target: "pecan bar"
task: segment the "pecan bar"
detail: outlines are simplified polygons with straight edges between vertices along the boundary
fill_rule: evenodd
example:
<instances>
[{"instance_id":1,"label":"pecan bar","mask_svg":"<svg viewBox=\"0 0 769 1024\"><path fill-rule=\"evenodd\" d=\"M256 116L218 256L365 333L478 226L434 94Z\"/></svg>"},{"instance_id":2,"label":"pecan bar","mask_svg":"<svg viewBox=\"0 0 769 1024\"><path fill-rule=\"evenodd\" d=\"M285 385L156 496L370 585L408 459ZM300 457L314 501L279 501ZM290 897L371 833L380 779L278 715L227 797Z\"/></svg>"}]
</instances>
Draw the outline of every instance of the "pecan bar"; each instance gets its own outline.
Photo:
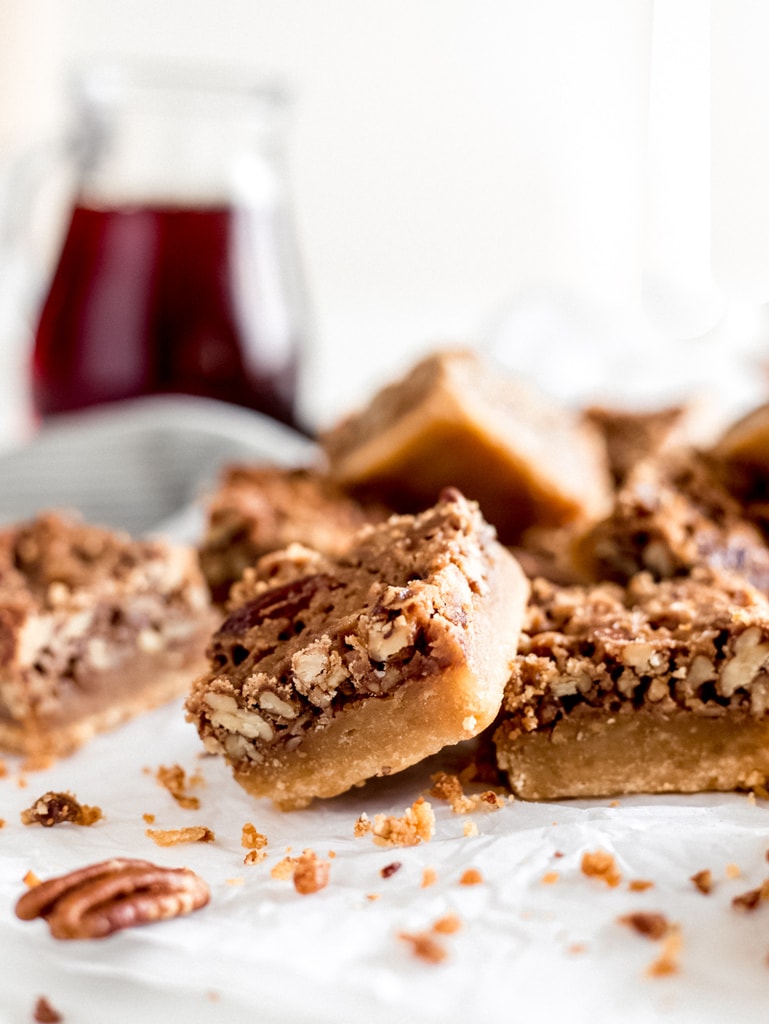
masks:
<instances>
[{"instance_id":1,"label":"pecan bar","mask_svg":"<svg viewBox=\"0 0 769 1024\"><path fill-rule=\"evenodd\" d=\"M448 351L431 355L415 366L405 378L379 391L367 407L347 418L320 438L328 456L331 475L345 488L375 497L402 512L413 512L433 504L443 486L456 486L471 499L477 500L486 519L495 526L503 543L516 544L525 528L535 524L554 525L598 518L608 510L611 488L604 441L599 431L583 418L549 400L469 351Z\"/></svg>"},{"instance_id":2,"label":"pecan bar","mask_svg":"<svg viewBox=\"0 0 769 1024\"><path fill-rule=\"evenodd\" d=\"M367 522L384 519L384 511L365 507L346 495L321 472L310 468L285 468L268 465L232 465L223 469L217 488L208 501L206 526L199 552L201 566L215 601L221 602L225 600L233 583L263 555L297 542L326 554L337 555L346 549L354 533Z\"/></svg>"},{"instance_id":3,"label":"pecan bar","mask_svg":"<svg viewBox=\"0 0 769 1024\"><path fill-rule=\"evenodd\" d=\"M524 799L603 796L641 792L728 790L764 785L769 773L769 600L741 579L698 572L687 578L655 582L647 572L635 576L626 588L611 583L564 588L543 580L534 581L520 646L495 734L498 764L507 773L512 791Z\"/></svg>"},{"instance_id":4,"label":"pecan bar","mask_svg":"<svg viewBox=\"0 0 769 1024\"><path fill-rule=\"evenodd\" d=\"M207 749L225 755L238 782L253 795L270 797L282 808L305 806L313 797L330 797L374 777L398 772L449 744L470 738L486 727L497 713L515 650L529 585L515 560L497 541L475 505L455 490L446 492L438 504L417 516L393 516L387 522L364 528L346 554L333 559L296 546L264 558L231 592L231 612L210 645L211 671L197 681L187 702L188 718L196 724Z\"/></svg>"},{"instance_id":5,"label":"pecan bar","mask_svg":"<svg viewBox=\"0 0 769 1024\"><path fill-rule=\"evenodd\" d=\"M760 529L748 520L745 506L727 490L719 463L704 452L684 450L668 457L665 461L647 460L638 465L618 492L612 513L576 540L573 550L574 561L589 579L625 582L639 571L650 571L658 580L688 574L697 567L739 573L763 592L769 594L769 548Z\"/></svg>"},{"instance_id":6,"label":"pecan bar","mask_svg":"<svg viewBox=\"0 0 769 1024\"><path fill-rule=\"evenodd\" d=\"M29 755L63 755L71 752L96 733L185 692L203 666L205 646L214 625L206 588L193 550L156 540L141 541L49 512L29 522L0 530L0 747Z\"/></svg>"}]
</instances>

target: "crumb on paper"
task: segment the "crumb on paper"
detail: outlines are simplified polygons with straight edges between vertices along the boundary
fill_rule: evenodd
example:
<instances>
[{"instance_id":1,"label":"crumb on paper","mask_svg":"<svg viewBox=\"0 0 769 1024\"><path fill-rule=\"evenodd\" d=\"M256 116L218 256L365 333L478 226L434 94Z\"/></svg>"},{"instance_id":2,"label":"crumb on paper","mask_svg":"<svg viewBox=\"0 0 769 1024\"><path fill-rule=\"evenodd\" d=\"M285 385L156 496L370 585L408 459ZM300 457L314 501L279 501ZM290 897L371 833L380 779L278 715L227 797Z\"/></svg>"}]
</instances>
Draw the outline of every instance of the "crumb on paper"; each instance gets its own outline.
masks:
<instances>
[{"instance_id":1,"label":"crumb on paper","mask_svg":"<svg viewBox=\"0 0 769 1024\"><path fill-rule=\"evenodd\" d=\"M42 795L28 808L21 812L21 823L26 826L38 824L44 827L51 827L64 823L70 823L88 828L104 818L102 810L96 806L81 805L72 793L49 791Z\"/></svg>"},{"instance_id":2,"label":"crumb on paper","mask_svg":"<svg viewBox=\"0 0 769 1024\"><path fill-rule=\"evenodd\" d=\"M725 868L725 874L727 878L732 880L740 877L741 873L741 869L737 864L733 863L728 863Z\"/></svg>"},{"instance_id":3,"label":"crumb on paper","mask_svg":"<svg viewBox=\"0 0 769 1024\"><path fill-rule=\"evenodd\" d=\"M424 961L435 964L443 962L448 955L445 947L434 938L431 934L426 932L412 933L401 932L397 935L399 939L410 944L413 954Z\"/></svg>"},{"instance_id":4,"label":"crumb on paper","mask_svg":"<svg viewBox=\"0 0 769 1024\"><path fill-rule=\"evenodd\" d=\"M439 934L453 934L459 931L462 926L462 922L456 914L450 913L436 920L432 927L433 932Z\"/></svg>"},{"instance_id":5,"label":"crumb on paper","mask_svg":"<svg viewBox=\"0 0 769 1024\"><path fill-rule=\"evenodd\" d=\"M377 893L366 893L366 899L371 902L375 902L381 898L381 894Z\"/></svg>"},{"instance_id":6,"label":"crumb on paper","mask_svg":"<svg viewBox=\"0 0 769 1024\"><path fill-rule=\"evenodd\" d=\"M643 892L654 887L654 881L643 879L633 879L628 882L628 890L634 892Z\"/></svg>"},{"instance_id":7,"label":"crumb on paper","mask_svg":"<svg viewBox=\"0 0 769 1024\"><path fill-rule=\"evenodd\" d=\"M32 870L28 870L25 874L23 878L23 884L29 888L32 888L40 884L40 879Z\"/></svg>"},{"instance_id":8,"label":"crumb on paper","mask_svg":"<svg viewBox=\"0 0 769 1024\"><path fill-rule=\"evenodd\" d=\"M143 821L147 824L150 825L154 824L156 819L156 815L152 813L144 813L142 816Z\"/></svg>"},{"instance_id":9,"label":"crumb on paper","mask_svg":"<svg viewBox=\"0 0 769 1024\"><path fill-rule=\"evenodd\" d=\"M613 800L607 805L611 808L616 808L620 807L620 801L616 799Z\"/></svg>"},{"instance_id":10,"label":"crumb on paper","mask_svg":"<svg viewBox=\"0 0 769 1024\"><path fill-rule=\"evenodd\" d=\"M435 817L430 803L419 796L410 807L406 809L403 816L377 814L373 821L365 831L371 831L374 843L381 846L413 846L430 840L434 834L435 824ZM358 831L358 826L365 815L361 815L356 824L356 835L366 834Z\"/></svg>"},{"instance_id":11,"label":"crumb on paper","mask_svg":"<svg viewBox=\"0 0 769 1024\"><path fill-rule=\"evenodd\" d=\"M199 810L201 801L196 796L188 794L188 787L196 785L200 785L203 781L202 776L198 774L188 777L184 769L178 764L167 766L160 766L155 773L156 781L166 789L179 806L185 809Z\"/></svg>"},{"instance_id":12,"label":"crumb on paper","mask_svg":"<svg viewBox=\"0 0 769 1024\"><path fill-rule=\"evenodd\" d=\"M330 870L330 862L320 859L312 849L306 849L296 860L293 873L293 881L295 889L300 894L305 895L317 893L328 885Z\"/></svg>"},{"instance_id":13,"label":"crumb on paper","mask_svg":"<svg viewBox=\"0 0 769 1024\"><path fill-rule=\"evenodd\" d=\"M289 880L293 878L295 867L298 859L287 855L274 865L271 870L271 878L278 880Z\"/></svg>"},{"instance_id":14,"label":"crumb on paper","mask_svg":"<svg viewBox=\"0 0 769 1024\"><path fill-rule=\"evenodd\" d=\"M459 880L459 884L465 886L471 886L480 884L483 882L483 878L479 870L475 868L469 868L464 871Z\"/></svg>"},{"instance_id":15,"label":"crumb on paper","mask_svg":"<svg viewBox=\"0 0 769 1024\"><path fill-rule=\"evenodd\" d=\"M606 851L599 849L594 851L584 853L581 862L581 870L586 876L599 879L610 887L615 887L621 883L621 875L617 868L614 857Z\"/></svg>"},{"instance_id":16,"label":"crumb on paper","mask_svg":"<svg viewBox=\"0 0 769 1024\"><path fill-rule=\"evenodd\" d=\"M713 879L711 869L702 869L690 877L690 880L701 893L706 894L710 894L713 888Z\"/></svg>"},{"instance_id":17,"label":"crumb on paper","mask_svg":"<svg viewBox=\"0 0 769 1024\"><path fill-rule=\"evenodd\" d=\"M553 858L558 859L563 858L565 854L561 851L556 850L553 854Z\"/></svg>"},{"instance_id":18,"label":"crumb on paper","mask_svg":"<svg viewBox=\"0 0 769 1024\"><path fill-rule=\"evenodd\" d=\"M209 843L215 841L215 834L210 828L203 826L188 826L183 828L171 829L146 829L145 834L155 842L158 846L167 847L186 843L201 842Z\"/></svg>"},{"instance_id":19,"label":"crumb on paper","mask_svg":"<svg viewBox=\"0 0 769 1024\"><path fill-rule=\"evenodd\" d=\"M664 939L660 955L647 967L646 974L650 977L663 977L678 973L680 969L680 959L682 948L682 938L680 930L677 926L672 926Z\"/></svg>"},{"instance_id":20,"label":"crumb on paper","mask_svg":"<svg viewBox=\"0 0 769 1024\"><path fill-rule=\"evenodd\" d=\"M244 885L245 881L242 876L238 876L234 877L228 878L225 881L228 886L236 887Z\"/></svg>"},{"instance_id":21,"label":"crumb on paper","mask_svg":"<svg viewBox=\"0 0 769 1024\"><path fill-rule=\"evenodd\" d=\"M426 867L423 871L421 884L421 888L426 888L435 884L437 880L437 874L434 868L430 867Z\"/></svg>"},{"instance_id":22,"label":"crumb on paper","mask_svg":"<svg viewBox=\"0 0 769 1024\"><path fill-rule=\"evenodd\" d=\"M474 821L467 819L463 825L463 836L467 838L474 837L479 835L479 830L477 825Z\"/></svg>"},{"instance_id":23,"label":"crumb on paper","mask_svg":"<svg viewBox=\"0 0 769 1024\"><path fill-rule=\"evenodd\" d=\"M267 858L268 854L265 849L254 849L247 851L243 859L244 865L251 865L260 863Z\"/></svg>"},{"instance_id":24,"label":"crumb on paper","mask_svg":"<svg viewBox=\"0 0 769 1024\"><path fill-rule=\"evenodd\" d=\"M555 871L549 871L544 874L541 879L542 884L550 885L556 883L559 878L559 873Z\"/></svg>"},{"instance_id":25,"label":"crumb on paper","mask_svg":"<svg viewBox=\"0 0 769 1024\"><path fill-rule=\"evenodd\" d=\"M45 996L39 996L36 1002L33 1013L33 1020L39 1024L56 1024L64 1019L60 1013L51 1004Z\"/></svg>"},{"instance_id":26,"label":"crumb on paper","mask_svg":"<svg viewBox=\"0 0 769 1024\"><path fill-rule=\"evenodd\" d=\"M396 861L382 867L380 871L381 877L385 879L392 877L402 867L402 863Z\"/></svg>"},{"instance_id":27,"label":"crumb on paper","mask_svg":"<svg viewBox=\"0 0 769 1024\"><path fill-rule=\"evenodd\" d=\"M585 953L587 948L584 943L571 943L567 948L567 952L573 955L577 955Z\"/></svg>"},{"instance_id":28,"label":"crumb on paper","mask_svg":"<svg viewBox=\"0 0 769 1024\"><path fill-rule=\"evenodd\" d=\"M761 886L757 888L736 896L732 900L732 905L734 909L742 911L748 911L755 910L760 903L769 899L769 880L766 880Z\"/></svg>"},{"instance_id":29,"label":"crumb on paper","mask_svg":"<svg viewBox=\"0 0 769 1024\"><path fill-rule=\"evenodd\" d=\"M266 848L268 844L268 838L257 830L253 823L247 822L242 826L241 837L241 846L245 849L255 851L262 850Z\"/></svg>"},{"instance_id":30,"label":"crumb on paper","mask_svg":"<svg viewBox=\"0 0 769 1024\"><path fill-rule=\"evenodd\" d=\"M447 802L455 814L466 814L484 807L490 810L498 810L505 805L506 799L493 790L489 789L479 794L469 796L465 794L461 778L455 774L444 772L438 772L431 776L432 785L428 795L434 798Z\"/></svg>"},{"instance_id":31,"label":"crumb on paper","mask_svg":"<svg viewBox=\"0 0 769 1024\"><path fill-rule=\"evenodd\" d=\"M335 850L331 849L327 851L327 857L330 859L335 859L337 855Z\"/></svg>"},{"instance_id":32,"label":"crumb on paper","mask_svg":"<svg viewBox=\"0 0 769 1024\"><path fill-rule=\"evenodd\" d=\"M629 927L641 935L655 941L662 939L669 933L671 926L666 917L660 912L632 912L618 918L618 922Z\"/></svg>"},{"instance_id":33,"label":"crumb on paper","mask_svg":"<svg viewBox=\"0 0 769 1024\"><path fill-rule=\"evenodd\" d=\"M353 833L356 838L359 838L371 832L372 828L372 824L366 812L362 812L356 821L353 827Z\"/></svg>"}]
</instances>

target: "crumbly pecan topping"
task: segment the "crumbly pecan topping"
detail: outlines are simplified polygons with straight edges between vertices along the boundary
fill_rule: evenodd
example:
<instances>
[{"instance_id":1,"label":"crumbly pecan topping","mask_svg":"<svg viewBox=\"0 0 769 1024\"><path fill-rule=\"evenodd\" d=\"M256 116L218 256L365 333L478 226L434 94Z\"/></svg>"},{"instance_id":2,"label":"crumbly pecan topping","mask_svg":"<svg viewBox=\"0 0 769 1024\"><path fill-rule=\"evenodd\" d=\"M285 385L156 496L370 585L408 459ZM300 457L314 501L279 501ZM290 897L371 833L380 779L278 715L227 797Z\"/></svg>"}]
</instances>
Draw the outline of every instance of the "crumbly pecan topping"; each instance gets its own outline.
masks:
<instances>
[{"instance_id":1,"label":"crumbly pecan topping","mask_svg":"<svg viewBox=\"0 0 769 1024\"><path fill-rule=\"evenodd\" d=\"M88 827L103 819L103 813L100 807L80 804L72 794L67 792L55 792L49 791L36 800L31 806L21 812L21 820L24 825L40 824L44 827L50 827L67 822L77 825Z\"/></svg>"},{"instance_id":2,"label":"crumbly pecan topping","mask_svg":"<svg viewBox=\"0 0 769 1024\"><path fill-rule=\"evenodd\" d=\"M640 573L624 588L612 583L562 588L541 579L534 582L526 623L504 704L508 717L502 727L512 735L551 725L568 713L595 708L622 714L640 709L666 715L679 708L713 718L736 710L759 717L769 710L769 602L757 590L737 580L701 572L689 578L655 582L648 573Z\"/></svg>"},{"instance_id":3,"label":"crumbly pecan topping","mask_svg":"<svg viewBox=\"0 0 769 1024\"><path fill-rule=\"evenodd\" d=\"M85 939L102 938L120 929L151 923L188 913L205 905L209 899L208 885L193 872L185 868L174 869L162 867L138 859L117 858L77 869L67 874L46 880L28 891L17 901L15 911L20 920L30 921L39 917L45 919L54 939Z\"/></svg>"}]
</instances>

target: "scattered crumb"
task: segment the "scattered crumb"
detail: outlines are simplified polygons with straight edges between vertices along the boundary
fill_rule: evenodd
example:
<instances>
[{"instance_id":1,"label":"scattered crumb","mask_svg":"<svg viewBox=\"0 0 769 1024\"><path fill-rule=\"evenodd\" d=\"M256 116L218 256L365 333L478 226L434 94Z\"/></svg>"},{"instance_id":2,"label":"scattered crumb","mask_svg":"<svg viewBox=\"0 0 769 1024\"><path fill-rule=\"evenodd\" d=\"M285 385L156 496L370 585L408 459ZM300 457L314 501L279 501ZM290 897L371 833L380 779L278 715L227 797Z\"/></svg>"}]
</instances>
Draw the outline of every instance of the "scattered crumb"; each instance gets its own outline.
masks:
<instances>
[{"instance_id":1,"label":"scattered crumb","mask_svg":"<svg viewBox=\"0 0 769 1024\"><path fill-rule=\"evenodd\" d=\"M37 999L34 1009L33 1016L34 1021L38 1024L56 1024L64 1019L62 1016L50 1003L46 997L42 996Z\"/></svg>"},{"instance_id":2,"label":"scattered crumb","mask_svg":"<svg viewBox=\"0 0 769 1024\"><path fill-rule=\"evenodd\" d=\"M638 892L642 892L654 887L655 883L649 880L641 879L633 879L628 882L628 887L629 891Z\"/></svg>"},{"instance_id":3,"label":"scattered crumb","mask_svg":"<svg viewBox=\"0 0 769 1024\"><path fill-rule=\"evenodd\" d=\"M263 850L268 844L268 840L266 836L258 831L254 825L249 822L242 825L241 842L241 846L245 849L253 851Z\"/></svg>"},{"instance_id":4,"label":"scattered crumb","mask_svg":"<svg viewBox=\"0 0 769 1024\"><path fill-rule=\"evenodd\" d=\"M480 871L474 868L469 868L465 870L460 878L459 883L464 886L470 886L480 884L484 881Z\"/></svg>"},{"instance_id":5,"label":"scattered crumb","mask_svg":"<svg viewBox=\"0 0 769 1024\"><path fill-rule=\"evenodd\" d=\"M682 937L678 926L672 926L663 941L663 946L659 957L651 963L647 969L646 974L651 977L660 977L667 976L677 973L680 968L680 958L682 947Z\"/></svg>"},{"instance_id":6,"label":"scattered crumb","mask_svg":"<svg viewBox=\"0 0 769 1024\"><path fill-rule=\"evenodd\" d=\"M28 888L32 888L40 884L40 879L35 873L30 870L28 870L24 876L23 882Z\"/></svg>"},{"instance_id":7,"label":"scattered crumb","mask_svg":"<svg viewBox=\"0 0 769 1024\"><path fill-rule=\"evenodd\" d=\"M226 884L230 886L242 886L244 883L244 879L241 875L237 877L229 878L225 880Z\"/></svg>"},{"instance_id":8,"label":"scattered crumb","mask_svg":"<svg viewBox=\"0 0 769 1024\"><path fill-rule=\"evenodd\" d=\"M5 778L8 774L8 770L6 762L0 758L0 778Z\"/></svg>"},{"instance_id":9,"label":"scattered crumb","mask_svg":"<svg viewBox=\"0 0 769 1024\"><path fill-rule=\"evenodd\" d=\"M288 880L293 878L295 868L297 862L297 858L287 856L274 865L271 871L271 877L277 880Z\"/></svg>"},{"instance_id":10,"label":"scattered crumb","mask_svg":"<svg viewBox=\"0 0 769 1024\"><path fill-rule=\"evenodd\" d=\"M145 834L160 846L170 846L194 842L211 842L215 840L214 831L204 826L190 826L176 829L146 829Z\"/></svg>"},{"instance_id":11,"label":"scattered crumb","mask_svg":"<svg viewBox=\"0 0 769 1024\"><path fill-rule=\"evenodd\" d=\"M430 963L439 963L445 960L448 954L445 948L430 934L425 932L413 934L402 932L398 934L398 938L410 944L414 955Z\"/></svg>"},{"instance_id":12,"label":"scattered crumb","mask_svg":"<svg viewBox=\"0 0 769 1024\"><path fill-rule=\"evenodd\" d=\"M741 876L741 870L738 865L733 863L726 864L725 874L728 879L735 879Z\"/></svg>"},{"instance_id":13,"label":"scattered crumb","mask_svg":"<svg viewBox=\"0 0 769 1024\"><path fill-rule=\"evenodd\" d=\"M557 882L559 878L559 873L555 871L549 871L542 876L541 880L542 884L546 884L548 885L553 884Z\"/></svg>"},{"instance_id":14,"label":"scattered crumb","mask_svg":"<svg viewBox=\"0 0 769 1024\"><path fill-rule=\"evenodd\" d=\"M437 920L432 927L432 932L440 934L453 934L461 929L462 923L458 916L454 914L448 914Z\"/></svg>"},{"instance_id":15,"label":"scattered crumb","mask_svg":"<svg viewBox=\"0 0 769 1024\"><path fill-rule=\"evenodd\" d=\"M477 824L471 820L465 820L463 827L463 837L474 837L479 835L479 830Z\"/></svg>"},{"instance_id":16,"label":"scattered crumb","mask_svg":"<svg viewBox=\"0 0 769 1024\"><path fill-rule=\"evenodd\" d=\"M156 815L152 813L143 813L142 817L145 823L149 825L154 824L156 819Z\"/></svg>"},{"instance_id":17,"label":"scattered crumb","mask_svg":"<svg viewBox=\"0 0 769 1024\"><path fill-rule=\"evenodd\" d=\"M608 805L611 808L616 808L620 806L620 801L615 799L611 801Z\"/></svg>"},{"instance_id":18,"label":"scattered crumb","mask_svg":"<svg viewBox=\"0 0 769 1024\"><path fill-rule=\"evenodd\" d=\"M0 818L0 828L1 828L5 827L6 823L6 820Z\"/></svg>"},{"instance_id":19,"label":"scattered crumb","mask_svg":"<svg viewBox=\"0 0 769 1024\"><path fill-rule=\"evenodd\" d=\"M372 828L372 824L366 812L362 812L353 827L353 833L356 838L359 838L369 833Z\"/></svg>"},{"instance_id":20,"label":"scattered crumb","mask_svg":"<svg viewBox=\"0 0 769 1024\"><path fill-rule=\"evenodd\" d=\"M28 783L27 779L23 776L19 776L17 779L17 784L18 788L27 788Z\"/></svg>"},{"instance_id":21,"label":"scattered crumb","mask_svg":"<svg viewBox=\"0 0 769 1024\"><path fill-rule=\"evenodd\" d=\"M581 943L571 943L567 948L567 952L571 954L577 955L586 952L586 948L585 944Z\"/></svg>"},{"instance_id":22,"label":"scattered crumb","mask_svg":"<svg viewBox=\"0 0 769 1024\"><path fill-rule=\"evenodd\" d=\"M160 766L157 770L155 777L159 784L165 788L181 808L196 810L201 806L198 798L189 794L187 790L189 786L198 785L203 781L199 774L187 778L185 771L179 764L168 766Z\"/></svg>"},{"instance_id":23,"label":"scattered crumb","mask_svg":"<svg viewBox=\"0 0 769 1024\"><path fill-rule=\"evenodd\" d=\"M207 999L212 1002L218 1002L220 998L219 992L214 990L209 990L206 994Z\"/></svg>"},{"instance_id":24,"label":"scattered crumb","mask_svg":"<svg viewBox=\"0 0 769 1024\"><path fill-rule=\"evenodd\" d=\"M336 858L336 851L332 850L328 850L327 855L328 859L332 859Z\"/></svg>"},{"instance_id":25,"label":"scattered crumb","mask_svg":"<svg viewBox=\"0 0 769 1024\"><path fill-rule=\"evenodd\" d=\"M599 849L592 852L584 852L581 862L581 870L586 876L597 878L603 881L610 887L616 887L621 881L621 875L618 870L613 856L604 850Z\"/></svg>"},{"instance_id":26,"label":"scattered crumb","mask_svg":"<svg viewBox=\"0 0 769 1024\"><path fill-rule=\"evenodd\" d=\"M253 849L248 851L245 855L243 861L244 865L252 865L260 862L266 859L268 855L266 850Z\"/></svg>"},{"instance_id":27,"label":"scattered crumb","mask_svg":"<svg viewBox=\"0 0 769 1024\"><path fill-rule=\"evenodd\" d=\"M306 848L296 861L293 876L294 886L297 892L303 895L316 893L326 887L329 880L330 862L319 859L314 851Z\"/></svg>"},{"instance_id":28,"label":"scattered crumb","mask_svg":"<svg viewBox=\"0 0 769 1024\"><path fill-rule=\"evenodd\" d=\"M53 792L49 791L35 801L32 806L21 812L21 821L23 825L30 825L39 824L45 827L51 827L66 822L89 828L104 817L101 808L95 806L81 805L70 792Z\"/></svg>"},{"instance_id":29,"label":"scattered crumb","mask_svg":"<svg viewBox=\"0 0 769 1024\"><path fill-rule=\"evenodd\" d=\"M701 893L708 894L712 891L713 885L712 872L708 869L703 869L692 875L690 879Z\"/></svg>"},{"instance_id":30,"label":"scattered crumb","mask_svg":"<svg viewBox=\"0 0 769 1024\"><path fill-rule=\"evenodd\" d=\"M423 888L429 887L435 884L437 880L437 874L434 868L430 867L426 867L423 871L421 886Z\"/></svg>"},{"instance_id":31,"label":"scattered crumb","mask_svg":"<svg viewBox=\"0 0 769 1024\"><path fill-rule=\"evenodd\" d=\"M473 810L475 805L473 800L465 795L462 783L457 775L441 771L431 776L432 786L428 794L435 799L442 800L448 802L454 814L463 814Z\"/></svg>"},{"instance_id":32,"label":"scattered crumb","mask_svg":"<svg viewBox=\"0 0 769 1024\"><path fill-rule=\"evenodd\" d=\"M370 827L375 844L383 846L412 846L430 840L434 833L435 819L431 804L420 797L414 801L411 807L407 808L402 817L380 814L376 815ZM356 835L363 834L356 831Z\"/></svg>"},{"instance_id":33,"label":"scattered crumb","mask_svg":"<svg viewBox=\"0 0 769 1024\"><path fill-rule=\"evenodd\" d=\"M430 797L448 802L454 814L465 814L483 807L492 810L497 810L504 806L506 801L504 797L490 789L473 796L467 796L464 792L462 781L459 775L443 772L439 772L431 776L433 785L429 792Z\"/></svg>"},{"instance_id":34,"label":"scattered crumb","mask_svg":"<svg viewBox=\"0 0 769 1024\"><path fill-rule=\"evenodd\" d=\"M370 893L366 895L366 899L373 902L378 900L381 898L381 894L377 893Z\"/></svg>"},{"instance_id":35,"label":"scattered crumb","mask_svg":"<svg viewBox=\"0 0 769 1024\"><path fill-rule=\"evenodd\" d=\"M617 918L619 923L630 927L639 934L656 941L665 937L670 930L670 925L667 919L663 914L655 912L634 912Z\"/></svg>"},{"instance_id":36,"label":"scattered crumb","mask_svg":"<svg viewBox=\"0 0 769 1024\"><path fill-rule=\"evenodd\" d=\"M402 866L402 862L393 862L381 868L380 874L382 878L389 878L399 870Z\"/></svg>"},{"instance_id":37,"label":"scattered crumb","mask_svg":"<svg viewBox=\"0 0 769 1024\"><path fill-rule=\"evenodd\" d=\"M769 899L769 880L766 880L760 887L746 892L733 898L732 905L735 909L742 911L755 910L759 903Z\"/></svg>"},{"instance_id":38,"label":"scattered crumb","mask_svg":"<svg viewBox=\"0 0 769 1024\"><path fill-rule=\"evenodd\" d=\"M556 851L552 854L554 858L559 859L564 857L564 853L561 851Z\"/></svg>"}]
</instances>

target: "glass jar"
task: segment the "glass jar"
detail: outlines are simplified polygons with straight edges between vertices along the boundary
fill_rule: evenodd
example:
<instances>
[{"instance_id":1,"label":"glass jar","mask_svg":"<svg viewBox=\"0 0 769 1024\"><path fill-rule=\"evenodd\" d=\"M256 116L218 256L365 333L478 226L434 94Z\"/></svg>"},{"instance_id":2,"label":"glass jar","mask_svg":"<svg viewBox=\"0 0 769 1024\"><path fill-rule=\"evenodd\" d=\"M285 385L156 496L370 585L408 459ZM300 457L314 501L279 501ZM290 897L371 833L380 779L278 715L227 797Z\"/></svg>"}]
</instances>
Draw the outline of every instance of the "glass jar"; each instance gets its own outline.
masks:
<instances>
[{"instance_id":1,"label":"glass jar","mask_svg":"<svg viewBox=\"0 0 769 1024\"><path fill-rule=\"evenodd\" d=\"M34 406L40 417L150 394L179 393L209 397L255 409L289 425L298 426L297 393L300 363L308 329L305 289L296 245L284 151L287 103L281 91L219 74L142 67L108 66L89 69L75 79L74 178L71 206L54 270L37 318L32 357L31 386Z\"/></svg>"}]
</instances>

